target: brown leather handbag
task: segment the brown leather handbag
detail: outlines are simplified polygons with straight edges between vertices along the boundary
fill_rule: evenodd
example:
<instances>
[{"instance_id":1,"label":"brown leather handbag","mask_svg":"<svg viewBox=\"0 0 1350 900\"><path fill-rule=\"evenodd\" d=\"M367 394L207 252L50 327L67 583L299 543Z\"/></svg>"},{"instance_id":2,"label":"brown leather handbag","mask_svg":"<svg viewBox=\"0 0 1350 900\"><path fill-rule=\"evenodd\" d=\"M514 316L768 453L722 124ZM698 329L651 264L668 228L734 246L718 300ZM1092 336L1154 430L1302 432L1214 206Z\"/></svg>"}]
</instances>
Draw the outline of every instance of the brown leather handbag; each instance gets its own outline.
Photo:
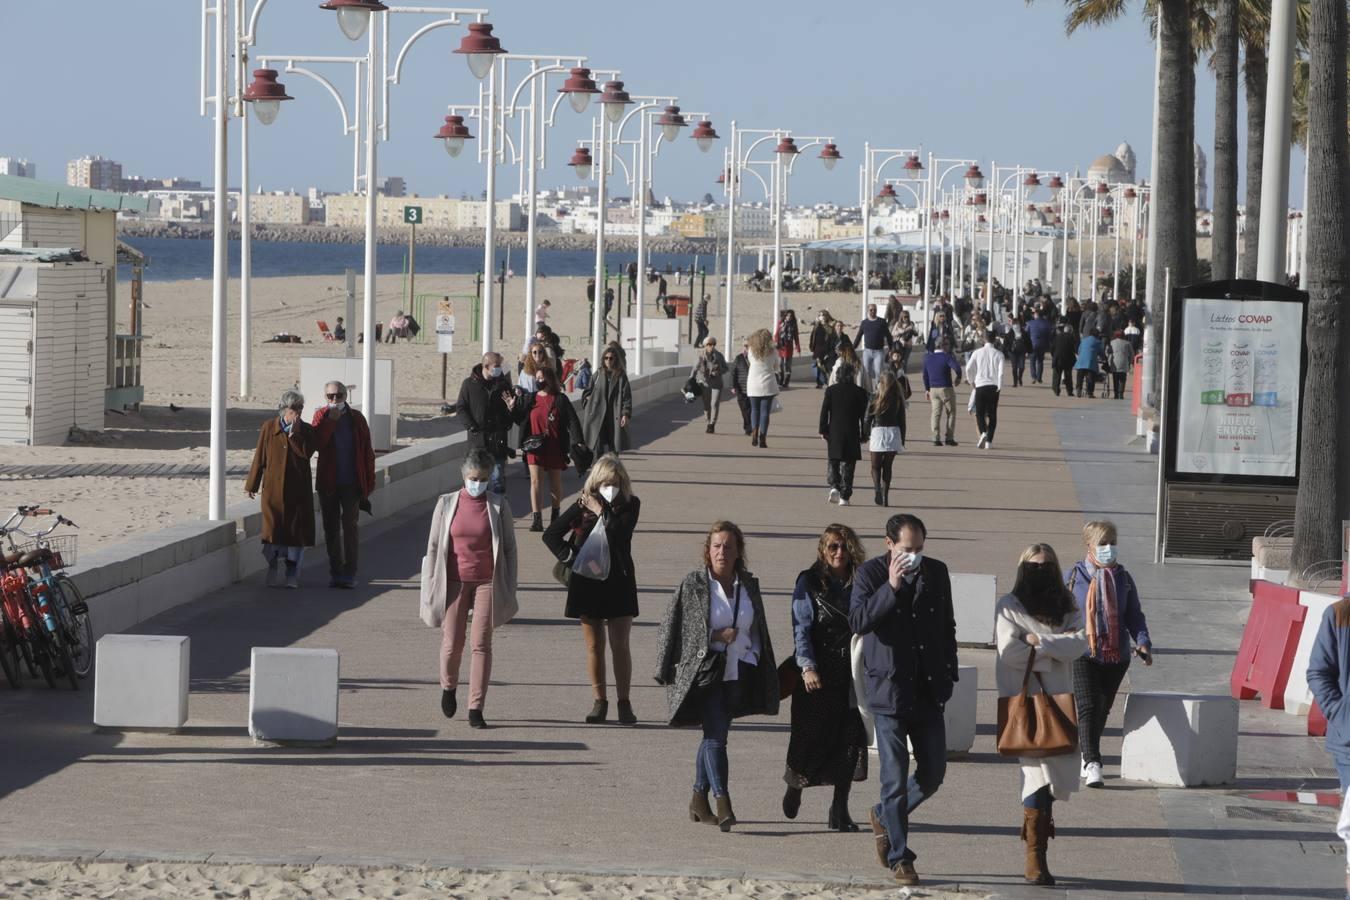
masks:
<instances>
[{"instance_id":1,"label":"brown leather handbag","mask_svg":"<svg viewBox=\"0 0 1350 900\"><path fill-rule=\"evenodd\" d=\"M1034 758L1052 757L1076 752L1078 744L1078 729L1074 694L1049 694L1039 673L1032 672L1036 655L1032 647L1019 695L998 698L997 749L999 755ZM1042 692L1028 695L1028 685L1033 674L1039 684Z\"/></svg>"}]
</instances>

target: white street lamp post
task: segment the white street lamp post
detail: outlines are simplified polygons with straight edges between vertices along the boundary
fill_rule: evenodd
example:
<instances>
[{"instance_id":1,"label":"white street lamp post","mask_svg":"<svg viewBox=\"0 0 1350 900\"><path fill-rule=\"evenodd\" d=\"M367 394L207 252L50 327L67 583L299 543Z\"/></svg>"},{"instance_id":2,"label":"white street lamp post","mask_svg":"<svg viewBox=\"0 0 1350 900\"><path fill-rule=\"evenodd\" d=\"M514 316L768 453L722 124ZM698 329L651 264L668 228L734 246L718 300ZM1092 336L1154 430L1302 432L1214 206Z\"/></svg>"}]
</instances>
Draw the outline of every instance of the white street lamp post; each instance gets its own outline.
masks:
<instances>
[{"instance_id":1,"label":"white street lamp post","mask_svg":"<svg viewBox=\"0 0 1350 900\"><path fill-rule=\"evenodd\" d=\"M1295 16L1296 0L1273 0L1271 11L1271 27L1264 138L1264 147L1257 271L1257 279L1269 282L1282 282L1286 273L1280 270L1285 253L1289 189L1292 94L1295 42Z\"/></svg>"},{"instance_id":2,"label":"white street lamp post","mask_svg":"<svg viewBox=\"0 0 1350 900\"><path fill-rule=\"evenodd\" d=\"M875 182L880 178L887 165L900 158L917 160L917 149L873 148L867 142L864 146L864 159L861 167L862 175L861 201L864 227L864 238L862 252L862 297L860 317L866 318L870 278L871 208L874 201L873 193Z\"/></svg>"}]
</instances>

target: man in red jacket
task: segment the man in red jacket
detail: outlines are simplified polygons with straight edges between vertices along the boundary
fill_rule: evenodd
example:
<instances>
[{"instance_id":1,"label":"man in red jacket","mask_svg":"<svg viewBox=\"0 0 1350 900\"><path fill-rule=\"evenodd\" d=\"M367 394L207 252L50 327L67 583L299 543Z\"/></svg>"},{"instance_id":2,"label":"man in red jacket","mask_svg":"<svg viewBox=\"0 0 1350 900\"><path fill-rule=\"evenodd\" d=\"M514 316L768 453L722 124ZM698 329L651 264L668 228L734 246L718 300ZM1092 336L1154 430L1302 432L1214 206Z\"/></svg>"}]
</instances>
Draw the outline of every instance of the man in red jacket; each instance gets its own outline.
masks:
<instances>
[{"instance_id":1,"label":"man in red jacket","mask_svg":"<svg viewBox=\"0 0 1350 900\"><path fill-rule=\"evenodd\" d=\"M320 408L313 418L318 456L316 486L319 497L330 569L330 587L349 589L355 587L359 544L358 515L375 487L374 456L368 423L362 414L346 405L347 387L340 382L329 382L325 387L326 406Z\"/></svg>"}]
</instances>

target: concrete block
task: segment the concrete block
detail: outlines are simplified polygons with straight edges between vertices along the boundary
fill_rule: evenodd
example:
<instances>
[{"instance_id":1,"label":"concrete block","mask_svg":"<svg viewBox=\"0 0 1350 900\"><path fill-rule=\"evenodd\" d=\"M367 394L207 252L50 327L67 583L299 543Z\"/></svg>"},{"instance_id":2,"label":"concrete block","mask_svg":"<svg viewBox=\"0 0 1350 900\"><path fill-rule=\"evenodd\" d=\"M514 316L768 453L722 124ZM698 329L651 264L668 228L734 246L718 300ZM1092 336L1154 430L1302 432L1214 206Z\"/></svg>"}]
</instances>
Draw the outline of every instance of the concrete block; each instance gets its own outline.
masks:
<instances>
[{"instance_id":1,"label":"concrete block","mask_svg":"<svg viewBox=\"0 0 1350 900\"><path fill-rule=\"evenodd\" d=\"M952 587L957 639L958 643L985 646L993 643L996 596L996 577L992 575L951 573L950 578Z\"/></svg>"},{"instance_id":2,"label":"concrete block","mask_svg":"<svg viewBox=\"0 0 1350 900\"><path fill-rule=\"evenodd\" d=\"M1284 694L1284 711L1290 715L1306 716L1311 711L1313 696L1306 677L1313 647L1325 610L1340 599L1336 596L1300 590L1298 603L1309 609L1302 628Z\"/></svg>"},{"instance_id":3,"label":"concrete block","mask_svg":"<svg viewBox=\"0 0 1350 900\"><path fill-rule=\"evenodd\" d=\"M1185 787L1228 784L1235 781L1239 716L1237 701L1229 696L1158 692L1129 694L1125 705L1121 773L1122 778L1156 784Z\"/></svg>"},{"instance_id":4,"label":"concrete block","mask_svg":"<svg viewBox=\"0 0 1350 900\"><path fill-rule=\"evenodd\" d=\"M947 750L954 753L968 753L975 743L977 718L976 714L979 678L979 670L973 666L958 666L959 681L954 686L953 695L945 707L944 714Z\"/></svg>"},{"instance_id":5,"label":"concrete block","mask_svg":"<svg viewBox=\"0 0 1350 900\"><path fill-rule=\"evenodd\" d=\"M279 743L321 744L333 742L337 736L339 656L335 649L266 648L256 647L252 649L249 707L249 733L257 741Z\"/></svg>"},{"instance_id":6,"label":"concrete block","mask_svg":"<svg viewBox=\"0 0 1350 900\"><path fill-rule=\"evenodd\" d=\"M188 718L188 700L190 640L185 636L109 634L99 639L96 646L94 725L102 727L129 729L180 729Z\"/></svg>"}]
</instances>

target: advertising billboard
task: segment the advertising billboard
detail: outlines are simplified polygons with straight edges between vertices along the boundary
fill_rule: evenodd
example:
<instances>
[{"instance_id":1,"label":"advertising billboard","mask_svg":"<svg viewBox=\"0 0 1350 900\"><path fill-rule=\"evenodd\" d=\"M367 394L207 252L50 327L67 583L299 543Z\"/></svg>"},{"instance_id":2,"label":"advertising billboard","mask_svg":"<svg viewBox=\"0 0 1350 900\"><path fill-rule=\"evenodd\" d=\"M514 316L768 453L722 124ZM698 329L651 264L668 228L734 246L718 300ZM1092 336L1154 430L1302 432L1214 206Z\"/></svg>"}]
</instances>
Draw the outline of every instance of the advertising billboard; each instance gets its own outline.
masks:
<instances>
[{"instance_id":1,"label":"advertising billboard","mask_svg":"<svg viewBox=\"0 0 1350 900\"><path fill-rule=\"evenodd\" d=\"M1182 475L1297 478L1304 316L1303 304L1268 300L1215 299L1191 295L1184 300L1181 317L1179 376L1171 402L1176 408L1175 472Z\"/></svg>"}]
</instances>

